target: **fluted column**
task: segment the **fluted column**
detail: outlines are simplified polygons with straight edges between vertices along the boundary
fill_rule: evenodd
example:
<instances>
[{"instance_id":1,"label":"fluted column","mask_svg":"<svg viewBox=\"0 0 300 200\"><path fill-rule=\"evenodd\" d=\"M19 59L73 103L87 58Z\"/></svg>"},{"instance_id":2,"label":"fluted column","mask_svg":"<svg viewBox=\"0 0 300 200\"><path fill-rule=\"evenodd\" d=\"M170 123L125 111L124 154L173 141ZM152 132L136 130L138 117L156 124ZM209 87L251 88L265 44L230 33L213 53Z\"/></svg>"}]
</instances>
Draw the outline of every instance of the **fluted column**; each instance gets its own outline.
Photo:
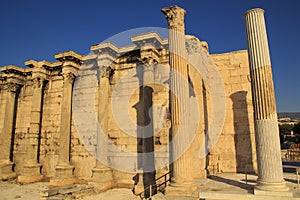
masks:
<instances>
[{"instance_id":1,"label":"fluted column","mask_svg":"<svg viewBox=\"0 0 300 200\"><path fill-rule=\"evenodd\" d=\"M98 93L98 120L100 128L98 128L97 133L97 138L96 159L97 157L96 163L96 167L91 171L93 172L92 179L95 182L100 183L97 185L97 189L99 192L110 188L113 186L112 180L113 180L112 176L112 172L110 168L106 166L108 162L108 141L104 137L108 131L108 122L109 100L109 79L112 74L112 70L110 67L102 66L100 70L99 84Z\"/></svg>"},{"instance_id":2,"label":"fluted column","mask_svg":"<svg viewBox=\"0 0 300 200\"><path fill-rule=\"evenodd\" d=\"M70 163L70 152L71 130L71 118L72 98L72 94L73 82L75 78L75 74L70 71L63 71L63 89L61 107L60 131L58 162L55 169L55 175L54 179L51 179L50 183L51 185L60 186L64 185L73 184L75 180L74 181L73 174L74 167Z\"/></svg>"},{"instance_id":3,"label":"fluted column","mask_svg":"<svg viewBox=\"0 0 300 200\"><path fill-rule=\"evenodd\" d=\"M171 186L180 188L184 190L193 189L192 168L192 155L187 154L187 152L185 148L189 138L185 136L188 130L188 126L189 106L188 74L187 69L186 51L185 44L184 22L185 10L177 6L167 7L162 10L168 22L169 30L168 41L169 39L169 63L171 68L170 81L170 99L171 121L172 149L171 151L173 159L173 177L171 181ZM177 137L175 141L175 137Z\"/></svg>"},{"instance_id":4,"label":"fluted column","mask_svg":"<svg viewBox=\"0 0 300 200\"><path fill-rule=\"evenodd\" d=\"M288 189L284 180L283 175L279 135L274 88L269 50L266 29L264 15L264 10L258 8L247 11L244 16L246 28L246 30L250 68L252 89L255 121L258 170L258 178L255 192L259 192L259 190L272 191L287 191Z\"/></svg>"},{"instance_id":5,"label":"fluted column","mask_svg":"<svg viewBox=\"0 0 300 200\"><path fill-rule=\"evenodd\" d=\"M38 148L40 136L40 131L41 115L43 91L43 85L44 79L40 77L36 77L32 80L33 84L32 86L33 88L33 92L32 99L30 123L29 134L27 135L26 152L27 152L26 157L26 162L23 167L20 173L21 174L18 178L18 182L23 183L28 183L40 181L43 177L40 173L41 164L38 163L38 154L39 148Z\"/></svg>"},{"instance_id":6,"label":"fluted column","mask_svg":"<svg viewBox=\"0 0 300 200\"><path fill-rule=\"evenodd\" d=\"M0 178L3 180L7 180L15 177L17 175L13 172L12 168L13 162L12 164L10 155L12 146L11 148L12 143L11 142L13 135L13 128L14 124L15 112L16 92L17 93L20 86L18 84L14 83L8 83L4 85L5 97L5 115L4 119L3 128L1 132L0 133L0 138L1 142L0 149L1 153L0 154Z\"/></svg>"}]
</instances>

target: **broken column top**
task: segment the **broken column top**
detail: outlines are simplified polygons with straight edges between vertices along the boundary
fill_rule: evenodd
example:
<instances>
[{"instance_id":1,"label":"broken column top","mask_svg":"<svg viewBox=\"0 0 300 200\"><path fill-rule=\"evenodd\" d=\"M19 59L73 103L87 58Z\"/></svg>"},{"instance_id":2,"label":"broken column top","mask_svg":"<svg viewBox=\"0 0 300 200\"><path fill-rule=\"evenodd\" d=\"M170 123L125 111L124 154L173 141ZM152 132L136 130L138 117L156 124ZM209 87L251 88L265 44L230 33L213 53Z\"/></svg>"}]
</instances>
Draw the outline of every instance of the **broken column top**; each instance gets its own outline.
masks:
<instances>
[{"instance_id":1,"label":"broken column top","mask_svg":"<svg viewBox=\"0 0 300 200\"><path fill-rule=\"evenodd\" d=\"M245 15L250 14L248 13L259 12L264 13L265 12L264 9L260 8L254 8L252 9L251 9L245 12L244 16L245 18Z\"/></svg>"}]
</instances>

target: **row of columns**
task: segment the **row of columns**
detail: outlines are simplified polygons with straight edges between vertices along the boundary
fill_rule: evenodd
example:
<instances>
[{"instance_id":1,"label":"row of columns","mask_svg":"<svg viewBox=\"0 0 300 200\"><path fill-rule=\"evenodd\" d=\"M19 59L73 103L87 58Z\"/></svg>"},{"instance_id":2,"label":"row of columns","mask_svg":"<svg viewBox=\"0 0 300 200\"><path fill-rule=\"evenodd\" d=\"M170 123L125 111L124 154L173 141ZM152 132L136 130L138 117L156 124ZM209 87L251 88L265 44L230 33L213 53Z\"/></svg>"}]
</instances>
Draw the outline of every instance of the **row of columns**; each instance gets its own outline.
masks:
<instances>
[{"instance_id":1,"label":"row of columns","mask_svg":"<svg viewBox=\"0 0 300 200\"><path fill-rule=\"evenodd\" d=\"M30 121L29 131L26 136L24 145L25 145L26 154L24 159L25 163L21 166L17 180L19 183L28 183L41 181L43 177L40 172L41 165L39 162L39 154L40 136L42 116L42 109L44 89L44 83L48 80L47 73L47 69L43 67L48 64L44 61L38 62L30 60L32 61L26 61L25 64L33 68L31 72L32 90ZM73 83L81 62L80 58L81 56L73 52L69 56L70 52L57 55L57 59L61 60L63 64L62 67L63 87L61 107L61 119L59 151L58 162L55 169L55 177L49 182L53 185L66 185L74 182L73 173L74 167L70 165L70 157L71 123L72 92L73 88ZM16 117L17 99L20 88L24 83L26 77L23 77L22 82L15 83L7 81L3 88L4 92L2 97L5 101L5 107L3 127L1 134L2 151L0 155L0 176L2 180L7 180L16 177L16 175L13 171L12 167L13 163L11 162L12 158L11 151L13 147L13 131ZM10 71L8 70L3 73L10 73Z\"/></svg>"},{"instance_id":2,"label":"row of columns","mask_svg":"<svg viewBox=\"0 0 300 200\"><path fill-rule=\"evenodd\" d=\"M287 189L283 178L278 131L275 99L271 65L266 32L263 11L262 9L255 9L248 11L245 15L246 28L249 53L250 68L255 120L258 166L258 182L256 186L256 190L273 191L286 191ZM169 47L170 53L169 58L171 70L170 87L171 92L170 97L171 121L172 125L171 132L172 139L179 136L180 140L175 140L171 152L173 157L178 159L174 160L173 167L173 175L171 186L185 191L194 189L194 182L192 178L192 157L182 149L186 139L184 136L187 130L189 111L188 100L189 96L187 64L185 47L184 22L185 10L177 6L173 6L162 10L168 20L169 30ZM72 95L72 88L74 79L79 68L78 59L73 56L60 55L59 59L63 60L63 91L61 109L60 145L58 162L55 177L51 183L55 185L63 185L73 182L73 167L70 162L71 117ZM42 92L44 77L37 76L33 80L33 97L31 115L30 131L26 146L28 153L28 160L24 167L26 176L20 176L19 181L29 182L34 181L40 178L38 159L38 150L37 148L39 136L41 118ZM11 143L15 113L16 93L20 85L8 82L6 94L5 113L3 130L1 134L2 142ZM0 154L0 172L2 179L15 176L11 169L12 164L10 161L10 149ZM106 93L98 92L107 97L109 76L103 76L100 80L100 86ZM98 117L105 120L100 122L100 125L107 128L107 110L103 109L100 113ZM97 162L94 172L98 169L103 169L108 170L101 163ZM35 179L28 178L28 174L38 178ZM96 154L102 154L98 149ZM149 76L145 71L145 77Z\"/></svg>"}]
</instances>

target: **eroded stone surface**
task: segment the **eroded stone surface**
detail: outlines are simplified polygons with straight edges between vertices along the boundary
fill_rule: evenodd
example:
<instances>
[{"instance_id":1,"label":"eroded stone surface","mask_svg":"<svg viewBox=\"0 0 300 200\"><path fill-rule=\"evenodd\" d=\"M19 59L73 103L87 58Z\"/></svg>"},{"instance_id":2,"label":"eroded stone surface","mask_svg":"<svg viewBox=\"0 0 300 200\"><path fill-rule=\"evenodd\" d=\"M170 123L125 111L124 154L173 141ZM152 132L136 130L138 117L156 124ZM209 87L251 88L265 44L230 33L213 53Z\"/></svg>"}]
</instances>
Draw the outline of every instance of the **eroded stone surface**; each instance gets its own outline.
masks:
<instances>
[{"instance_id":1,"label":"eroded stone surface","mask_svg":"<svg viewBox=\"0 0 300 200\"><path fill-rule=\"evenodd\" d=\"M0 170L1 177L13 177L12 162L15 164L14 171L17 175L22 175L29 157L32 163L40 166L40 170L35 168L31 181L38 181L37 176L42 175L58 185L71 184L81 179L92 182L96 185L101 183L101 176L97 176L97 171L102 173L104 168L106 179L112 179L106 189L113 187L134 187L133 177L142 169L143 164L149 165L149 159L141 158L134 154L124 157L123 152L141 152L156 151L150 165L156 165L165 166L150 176L159 177L169 171L169 155L170 151L168 147L170 136L169 130L172 126L172 115L169 103L170 99L169 89L170 85L170 77L168 39L162 39L157 33L149 33L131 38L135 45L128 47L118 47L110 43L104 43L90 47L94 54L85 56L79 55L74 52L66 52L56 55L58 62L51 63L46 61L38 62L32 61L25 63L31 67L25 69L14 66L1 67L0 84L1 99L0 104L0 147L1 153L0 162L5 164L5 170ZM191 179L195 178L199 179L206 178L206 173L213 174L219 172L257 172L256 165L254 128L252 98L247 51L243 50L228 53L209 55L216 66L224 84L226 104L226 114L225 121L219 140L213 147L209 155L203 158L199 158L199 149L204 142L205 132L210 123L212 109L210 95L214 91L209 91L206 85L214 83L214 79L210 77L203 82L203 77L191 66L184 76L193 84L193 91L188 91L184 97L191 104L198 104L199 114L199 121L189 120L190 126L196 126L196 134L186 154L189 158L189 171L187 176ZM95 156L102 153L97 151L97 117L101 118L100 123L109 141L107 145L107 162L105 166L96 161ZM186 45L187 56L201 48L208 53L208 44L192 36L184 36L182 43ZM145 108L152 104L151 113L154 127L148 128L154 137L149 140L143 140L137 139L137 135L142 133L137 125L146 125L149 120ZM38 67L44 74L42 91L37 90L33 80ZM152 90L147 96L153 99L144 98L143 93L145 88L141 89L140 85L153 80L153 84L146 84ZM105 67L109 67L112 71L105 75L99 71ZM106 85L102 90L100 85L105 80ZM188 162L181 162L182 170ZM35 99L41 94L42 102ZM179 23L171 26L183 25ZM113 100L118 103L112 105ZM105 96L105 101L100 103ZM15 103L12 101L16 96Z\"/></svg>"}]
</instances>

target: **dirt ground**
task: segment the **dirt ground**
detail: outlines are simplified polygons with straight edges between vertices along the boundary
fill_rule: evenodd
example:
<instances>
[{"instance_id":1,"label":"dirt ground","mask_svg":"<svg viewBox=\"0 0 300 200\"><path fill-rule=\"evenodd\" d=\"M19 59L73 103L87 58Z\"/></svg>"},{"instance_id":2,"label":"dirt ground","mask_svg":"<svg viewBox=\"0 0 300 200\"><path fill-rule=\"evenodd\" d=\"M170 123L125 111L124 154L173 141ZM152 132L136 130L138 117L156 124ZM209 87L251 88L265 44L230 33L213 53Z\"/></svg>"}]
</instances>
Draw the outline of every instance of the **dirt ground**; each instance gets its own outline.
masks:
<instances>
[{"instance_id":1,"label":"dirt ground","mask_svg":"<svg viewBox=\"0 0 300 200\"><path fill-rule=\"evenodd\" d=\"M17 199L24 200L39 200L41 199L41 195L43 190L47 190L49 186L49 183L45 182L36 183L25 185L21 185L14 182L1 182L0 180L0 200L15 200L13 199L19 200ZM114 189L97 195L87 196L80 199L87 200L139 200L140 198L132 194L131 190L127 189Z\"/></svg>"}]
</instances>

